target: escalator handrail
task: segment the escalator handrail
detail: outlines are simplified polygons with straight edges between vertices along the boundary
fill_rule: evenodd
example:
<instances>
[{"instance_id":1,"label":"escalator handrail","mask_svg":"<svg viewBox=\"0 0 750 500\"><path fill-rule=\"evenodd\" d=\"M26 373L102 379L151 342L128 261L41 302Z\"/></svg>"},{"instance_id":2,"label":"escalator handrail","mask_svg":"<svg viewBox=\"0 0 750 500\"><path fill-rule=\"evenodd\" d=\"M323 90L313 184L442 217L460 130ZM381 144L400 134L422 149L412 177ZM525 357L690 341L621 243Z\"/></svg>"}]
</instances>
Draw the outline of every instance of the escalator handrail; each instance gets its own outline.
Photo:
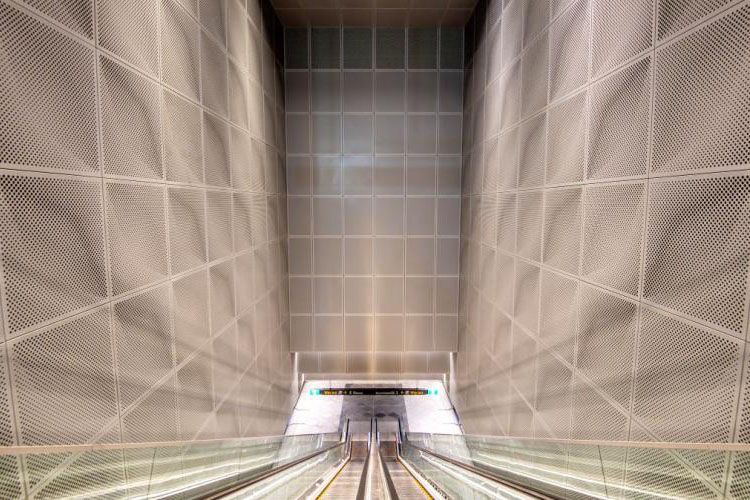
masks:
<instances>
[{"instance_id":1,"label":"escalator handrail","mask_svg":"<svg viewBox=\"0 0 750 500\"><path fill-rule=\"evenodd\" d=\"M464 463L441 454L410 443L402 443L407 446L438 459L494 482L498 483L509 488L514 489L538 499L543 500L554 500L554 498L541 493L528 487L504 478L497 476L486 471Z\"/></svg>"},{"instance_id":2,"label":"escalator handrail","mask_svg":"<svg viewBox=\"0 0 750 500\"><path fill-rule=\"evenodd\" d=\"M382 470L384 475L389 496L391 500L398 500L398 494L394 484L384 460L380 449L378 449L378 454Z\"/></svg>"},{"instance_id":3,"label":"escalator handrail","mask_svg":"<svg viewBox=\"0 0 750 500\"><path fill-rule=\"evenodd\" d=\"M367 437L369 438L368 445L368 451L365 460L360 478L356 500L365 500L368 469L370 457L370 446L372 446L373 420L371 419L370 435Z\"/></svg>"},{"instance_id":4,"label":"escalator handrail","mask_svg":"<svg viewBox=\"0 0 750 500\"><path fill-rule=\"evenodd\" d=\"M289 469L335 449L344 446L347 442L340 442L302 457L286 464L274 468L237 484L233 484L205 496L204 499L211 500L218 499L246 488L276 475Z\"/></svg>"}]
</instances>

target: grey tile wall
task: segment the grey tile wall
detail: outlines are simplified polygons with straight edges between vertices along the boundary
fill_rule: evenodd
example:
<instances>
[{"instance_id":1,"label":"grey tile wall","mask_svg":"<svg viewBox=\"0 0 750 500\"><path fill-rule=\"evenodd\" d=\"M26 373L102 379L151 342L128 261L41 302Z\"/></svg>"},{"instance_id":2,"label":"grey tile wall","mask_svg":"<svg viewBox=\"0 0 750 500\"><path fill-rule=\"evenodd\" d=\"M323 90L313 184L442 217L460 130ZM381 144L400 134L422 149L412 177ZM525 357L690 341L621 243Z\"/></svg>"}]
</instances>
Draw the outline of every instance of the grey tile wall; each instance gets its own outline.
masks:
<instances>
[{"instance_id":1,"label":"grey tile wall","mask_svg":"<svg viewBox=\"0 0 750 500\"><path fill-rule=\"evenodd\" d=\"M453 54L462 52L462 31L454 28L287 28L286 33L286 114L288 176L291 349L300 353L300 371L315 372L424 372L443 373L448 371L448 352L457 350L457 314L463 66Z\"/></svg>"},{"instance_id":2,"label":"grey tile wall","mask_svg":"<svg viewBox=\"0 0 750 500\"><path fill-rule=\"evenodd\" d=\"M481 3L466 31L467 51L461 238L460 325L456 399L467 432L544 438L702 442L748 442L747 362L750 240L750 147L746 136L750 117L748 49L750 45L750 1L644 1L574 0L566 1L492 0ZM700 477L689 496L721 496L732 471L747 464L698 459L687 454L664 458L682 475ZM638 474L627 474L627 486L638 488Z\"/></svg>"},{"instance_id":3,"label":"grey tile wall","mask_svg":"<svg viewBox=\"0 0 750 500\"><path fill-rule=\"evenodd\" d=\"M259 5L242 1L111 0L64 3L2 0L0 4L0 52L4 53L0 85L0 259L2 267L2 356L0 360L0 445L46 445L181 440L267 435L283 431L290 407L291 357L289 353L286 230L286 195L283 126L282 47L273 47L274 32L282 29L272 16L261 17ZM19 464L12 458L4 462L0 497L33 496L52 484L54 468L25 464L33 479L18 477Z\"/></svg>"}]
</instances>

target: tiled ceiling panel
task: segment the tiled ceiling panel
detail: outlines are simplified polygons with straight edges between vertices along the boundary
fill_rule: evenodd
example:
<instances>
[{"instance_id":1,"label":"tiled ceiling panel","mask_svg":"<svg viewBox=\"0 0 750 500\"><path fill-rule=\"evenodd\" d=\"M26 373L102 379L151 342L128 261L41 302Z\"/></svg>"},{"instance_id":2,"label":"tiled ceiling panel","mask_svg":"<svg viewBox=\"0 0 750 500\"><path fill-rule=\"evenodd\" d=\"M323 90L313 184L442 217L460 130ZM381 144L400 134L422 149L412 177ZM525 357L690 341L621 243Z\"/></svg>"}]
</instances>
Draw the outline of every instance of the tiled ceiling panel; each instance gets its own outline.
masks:
<instances>
[{"instance_id":1,"label":"tiled ceiling panel","mask_svg":"<svg viewBox=\"0 0 750 500\"><path fill-rule=\"evenodd\" d=\"M271 0L284 26L336 26L340 25L353 26L463 26L469 18L477 0Z\"/></svg>"}]
</instances>

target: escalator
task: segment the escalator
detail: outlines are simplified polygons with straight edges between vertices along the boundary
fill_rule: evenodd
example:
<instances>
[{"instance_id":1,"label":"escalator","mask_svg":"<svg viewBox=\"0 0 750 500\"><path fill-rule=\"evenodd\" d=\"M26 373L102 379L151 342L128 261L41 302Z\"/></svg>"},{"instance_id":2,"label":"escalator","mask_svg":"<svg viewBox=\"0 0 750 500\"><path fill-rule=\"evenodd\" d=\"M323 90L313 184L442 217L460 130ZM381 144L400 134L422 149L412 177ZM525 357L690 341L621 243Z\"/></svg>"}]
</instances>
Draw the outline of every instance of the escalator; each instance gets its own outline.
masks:
<instances>
[{"instance_id":1,"label":"escalator","mask_svg":"<svg viewBox=\"0 0 750 500\"><path fill-rule=\"evenodd\" d=\"M30 469L52 468L48 478L28 484L22 498L71 498L290 499L378 499L391 500L438 499L663 498L747 498L750 487L750 446L737 444L679 445L672 443L604 443L459 435L404 433L399 421L383 419L366 422L346 422L341 433L202 441L182 443L105 444L76 446L5 448L0 455L0 465L19 463ZM727 464L733 473L723 485L691 469L690 464L711 461ZM6 483L0 468L0 497Z\"/></svg>"},{"instance_id":2,"label":"escalator","mask_svg":"<svg viewBox=\"0 0 750 500\"><path fill-rule=\"evenodd\" d=\"M370 432L366 434L358 433L352 435L350 441L350 455L347 462L338 471L333 478L323 489L317 498L334 499L351 499L358 498L363 485L366 480L366 475L368 471L369 458L370 454Z\"/></svg>"}]
</instances>

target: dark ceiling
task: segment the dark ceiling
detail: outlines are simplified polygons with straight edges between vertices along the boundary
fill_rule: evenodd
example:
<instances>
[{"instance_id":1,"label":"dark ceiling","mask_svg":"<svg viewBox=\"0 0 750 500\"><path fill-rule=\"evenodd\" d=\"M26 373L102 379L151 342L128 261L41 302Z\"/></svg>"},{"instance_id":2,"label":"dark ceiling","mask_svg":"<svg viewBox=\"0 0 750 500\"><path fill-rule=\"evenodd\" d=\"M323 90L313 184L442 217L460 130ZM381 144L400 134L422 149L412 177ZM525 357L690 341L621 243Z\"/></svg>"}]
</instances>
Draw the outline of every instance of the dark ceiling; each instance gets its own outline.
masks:
<instances>
[{"instance_id":1,"label":"dark ceiling","mask_svg":"<svg viewBox=\"0 0 750 500\"><path fill-rule=\"evenodd\" d=\"M284 26L339 26L463 26L469 18L477 0L270 0Z\"/></svg>"}]
</instances>

